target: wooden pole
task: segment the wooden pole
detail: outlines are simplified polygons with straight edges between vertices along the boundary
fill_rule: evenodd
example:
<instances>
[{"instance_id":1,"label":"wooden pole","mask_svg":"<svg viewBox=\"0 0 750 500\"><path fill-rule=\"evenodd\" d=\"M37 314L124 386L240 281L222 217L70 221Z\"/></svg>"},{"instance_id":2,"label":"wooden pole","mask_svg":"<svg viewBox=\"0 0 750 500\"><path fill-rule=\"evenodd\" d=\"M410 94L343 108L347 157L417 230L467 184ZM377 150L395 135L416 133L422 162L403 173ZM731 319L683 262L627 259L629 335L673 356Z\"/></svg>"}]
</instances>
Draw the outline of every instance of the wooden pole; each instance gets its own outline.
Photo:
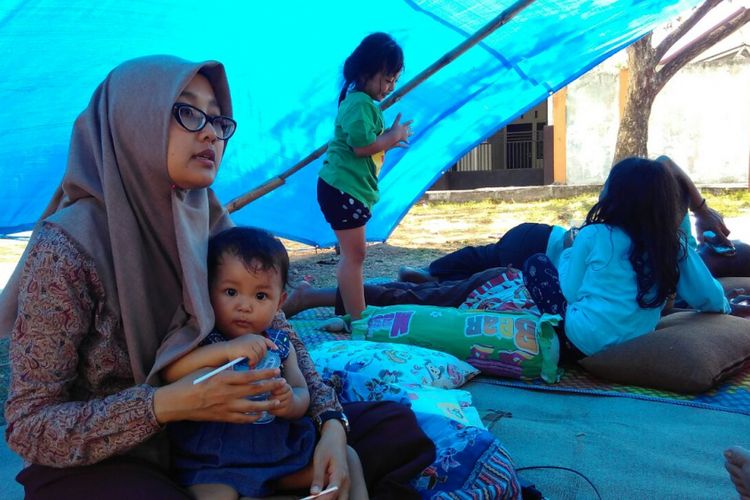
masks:
<instances>
[{"instance_id":1,"label":"wooden pole","mask_svg":"<svg viewBox=\"0 0 750 500\"><path fill-rule=\"evenodd\" d=\"M531 4L535 0L517 0L517 1L456 47L444 55L434 63L416 76L381 103L381 109L385 110L399 100L407 93L438 71L512 19L520 12ZM258 198L284 184L287 178L318 158L326 151L328 144L324 144L282 173L245 194L241 195L227 203L226 208L230 213L238 210Z\"/></svg>"}]
</instances>

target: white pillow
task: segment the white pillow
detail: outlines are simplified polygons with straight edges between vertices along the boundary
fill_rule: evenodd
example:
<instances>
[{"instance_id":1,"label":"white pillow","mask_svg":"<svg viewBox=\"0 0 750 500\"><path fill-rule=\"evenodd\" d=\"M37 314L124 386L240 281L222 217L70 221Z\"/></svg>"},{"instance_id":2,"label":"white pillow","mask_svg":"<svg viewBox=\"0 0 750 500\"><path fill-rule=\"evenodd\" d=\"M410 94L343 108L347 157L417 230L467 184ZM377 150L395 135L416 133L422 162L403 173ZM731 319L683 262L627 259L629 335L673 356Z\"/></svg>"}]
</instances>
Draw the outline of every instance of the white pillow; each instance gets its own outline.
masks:
<instances>
[{"instance_id":1,"label":"white pillow","mask_svg":"<svg viewBox=\"0 0 750 500\"><path fill-rule=\"evenodd\" d=\"M478 369L450 354L412 345L363 341L340 340L327 342L309 351L319 373L332 372L339 370L357 373L376 382L400 385L409 384L420 386L429 386L450 389L459 387L479 373Z\"/></svg>"}]
</instances>

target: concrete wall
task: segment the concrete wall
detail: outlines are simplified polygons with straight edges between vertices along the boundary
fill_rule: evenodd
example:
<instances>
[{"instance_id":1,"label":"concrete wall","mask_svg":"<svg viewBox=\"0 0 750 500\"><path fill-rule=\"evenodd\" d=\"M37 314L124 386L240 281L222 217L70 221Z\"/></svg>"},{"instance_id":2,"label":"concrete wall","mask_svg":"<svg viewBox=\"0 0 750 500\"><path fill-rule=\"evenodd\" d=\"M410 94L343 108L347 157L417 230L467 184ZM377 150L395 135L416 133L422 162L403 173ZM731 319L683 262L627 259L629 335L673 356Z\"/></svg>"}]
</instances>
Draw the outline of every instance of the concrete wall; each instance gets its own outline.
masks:
<instances>
[{"instance_id":1,"label":"concrete wall","mask_svg":"<svg viewBox=\"0 0 750 500\"><path fill-rule=\"evenodd\" d=\"M655 101L649 126L649 152L653 155L663 152L674 158L698 183L724 183L741 182L747 184L750 155L750 62L720 64L693 64L682 69L670 80Z\"/></svg>"},{"instance_id":2,"label":"concrete wall","mask_svg":"<svg viewBox=\"0 0 750 500\"><path fill-rule=\"evenodd\" d=\"M568 85L567 99L566 144L566 174L567 184L573 185L602 183L610 170L619 121L618 86L618 70L606 63L587 73Z\"/></svg>"},{"instance_id":3,"label":"concrete wall","mask_svg":"<svg viewBox=\"0 0 750 500\"><path fill-rule=\"evenodd\" d=\"M653 107L649 127L649 156L667 154L686 169L696 183L748 183L748 163L750 159L750 62L725 62L706 64L693 64L682 68L667 84L658 95ZM609 171L614 150L619 119L618 84L618 70L614 65L605 63L569 85L567 108L567 184L601 183Z\"/></svg>"}]
</instances>

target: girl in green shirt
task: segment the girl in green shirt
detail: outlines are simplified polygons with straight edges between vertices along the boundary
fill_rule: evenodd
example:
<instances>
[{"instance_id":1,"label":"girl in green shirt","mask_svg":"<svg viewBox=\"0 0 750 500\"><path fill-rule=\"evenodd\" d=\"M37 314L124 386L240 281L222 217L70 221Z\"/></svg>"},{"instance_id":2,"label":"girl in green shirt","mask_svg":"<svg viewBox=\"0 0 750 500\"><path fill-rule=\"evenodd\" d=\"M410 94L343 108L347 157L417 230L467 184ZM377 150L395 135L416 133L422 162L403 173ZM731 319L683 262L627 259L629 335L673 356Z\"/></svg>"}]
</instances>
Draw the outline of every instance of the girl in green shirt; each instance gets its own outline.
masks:
<instances>
[{"instance_id":1,"label":"girl in green shirt","mask_svg":"<svg viewBox=\"0 0 750 500\"><path fill-rule=\"evenodd\" d=\"M387 33L374 33L364 38L344 64L344 83L339 100L339 110L336 118L334 139L329 143L326 159L319 173L317 196L322 213L334 231L341 250L341 256L337 272L338 283L346 311L354 319L358 319L365 306L363 286L363 265L366 252L365 226L371 215L370 209L378 199L378 176L384 160L385 151L394 147L406 147L411 133L411 120L400 124L401 114L397 116L390 128L385 129L383 115L376 101L380 101L393 90L403 68L403 51Z\"/></svg>"}]
</instances>

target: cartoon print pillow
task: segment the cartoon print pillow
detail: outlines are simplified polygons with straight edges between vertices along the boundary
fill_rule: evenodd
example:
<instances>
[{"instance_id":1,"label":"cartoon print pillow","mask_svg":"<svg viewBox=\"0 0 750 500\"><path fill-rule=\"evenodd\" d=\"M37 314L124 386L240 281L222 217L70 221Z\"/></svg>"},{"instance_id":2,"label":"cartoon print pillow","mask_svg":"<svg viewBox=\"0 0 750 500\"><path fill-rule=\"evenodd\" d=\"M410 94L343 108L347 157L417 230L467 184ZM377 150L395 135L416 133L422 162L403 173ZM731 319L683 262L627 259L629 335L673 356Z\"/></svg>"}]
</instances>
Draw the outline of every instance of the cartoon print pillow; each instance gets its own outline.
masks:
<instances>
[{"instance_id":1,"label":"cartoon print pillow","mask_svg":"<svg viewBox=\"0 0 750 500\"><path fill-rule=\"evenodd\" d=\"M448 353L436 351L427 348L389 343L344 340L327 342L311 350L310 354L318 370L322 374L338 371L360 374L360 384L368 384L374 388L384 384L392 384L396 385L411 384L451 389L459 387L479 373L478 369Z\"/></svg>"}]
</instances>

